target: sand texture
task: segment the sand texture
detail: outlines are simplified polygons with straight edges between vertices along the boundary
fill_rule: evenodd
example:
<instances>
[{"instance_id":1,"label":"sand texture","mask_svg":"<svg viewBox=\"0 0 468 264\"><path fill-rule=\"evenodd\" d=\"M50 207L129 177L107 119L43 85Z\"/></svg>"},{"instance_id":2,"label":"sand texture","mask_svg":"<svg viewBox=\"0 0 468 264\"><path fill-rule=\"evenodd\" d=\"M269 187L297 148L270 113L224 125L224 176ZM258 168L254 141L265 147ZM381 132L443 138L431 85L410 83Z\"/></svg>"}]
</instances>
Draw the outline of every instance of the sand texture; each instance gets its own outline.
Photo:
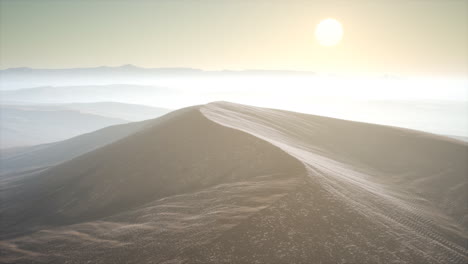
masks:
<instances>
[{"instance_id":1,"label":"sand texture","mask_svg":"<svg viewBox=\"0 0 468 264\"><path fill-rule=\"evenodd\" d=\"M127 136L56 165L32 172L19 173L2 182L0 262L8 263L292 263L468 263L468 219L467 200L468 178L468 144L461 141L416 131L222 102L216 102L174 111L160 118L149 121Z\"/></svg>"}]
</instances>

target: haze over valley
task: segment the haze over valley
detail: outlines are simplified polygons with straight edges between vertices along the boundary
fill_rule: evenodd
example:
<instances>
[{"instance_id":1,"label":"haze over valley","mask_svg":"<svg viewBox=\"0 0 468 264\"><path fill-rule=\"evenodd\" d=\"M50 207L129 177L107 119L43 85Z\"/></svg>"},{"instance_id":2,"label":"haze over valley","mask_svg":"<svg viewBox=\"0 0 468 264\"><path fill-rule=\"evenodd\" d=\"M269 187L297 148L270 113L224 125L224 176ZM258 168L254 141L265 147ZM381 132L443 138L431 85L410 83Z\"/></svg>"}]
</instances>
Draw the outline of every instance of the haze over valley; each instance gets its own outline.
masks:
<instances>
[{"instance_id":1,"label":"haze over valley","mask_svg":"<svg viewBox=\"0 0 468 264\"><path fill-rule=\"evenodd\" d=\"M171 109L175 109L222 100L264 107L269 107L358 121L402 127L464 138L468 136L468 81L461 79L441 79L375 76L371 77L333 76L320 73L293 71L206 71L191 69L146 69L128 65L120 67L106 67L59 70L39 70L29 69L25 72L18 69L0 71L5 80L1 86L0 97L3 104L21 105L26 104L50 104L89 103L109 101ZM42 77L41 87L32 87L21 89L11 89L11 87L20 87L28 78L39 79L38 75ZM120 78L110 79L112 75L125 77L125 83L116 83ZM103 71L106 78L107 82L100 82L98 78ZM112 115L111 110L103 115L118 118L123 118L117 114ZM88 79L87 85L80 84L79 79ZM20 71L12 76L11 71ZM56 80L67 79L67 83ZM151 118L151 114L144 117Z\"/></svg>"}]
</instances>

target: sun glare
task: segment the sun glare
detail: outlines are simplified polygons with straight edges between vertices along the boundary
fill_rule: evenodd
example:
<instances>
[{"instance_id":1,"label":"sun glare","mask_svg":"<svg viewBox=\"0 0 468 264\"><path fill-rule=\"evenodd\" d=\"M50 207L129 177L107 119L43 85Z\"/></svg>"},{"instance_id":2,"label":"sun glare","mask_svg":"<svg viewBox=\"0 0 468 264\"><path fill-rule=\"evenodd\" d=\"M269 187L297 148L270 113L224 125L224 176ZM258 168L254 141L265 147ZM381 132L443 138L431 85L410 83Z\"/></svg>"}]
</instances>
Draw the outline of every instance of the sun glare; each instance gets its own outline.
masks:
<instances>
[{"instance_id":1,"label":"sun glare","mask_svg":"<svg viewBox=\"0 0 468 264\"><path fill-rule=\"evenodd\" d=\"M343 28L340 22L334 19L330 18L323 20L317 25L315 33L316 38L321 45L326 46L333 46L339 43L341 40L343 36Z\"/></svg>"}]
</instances>

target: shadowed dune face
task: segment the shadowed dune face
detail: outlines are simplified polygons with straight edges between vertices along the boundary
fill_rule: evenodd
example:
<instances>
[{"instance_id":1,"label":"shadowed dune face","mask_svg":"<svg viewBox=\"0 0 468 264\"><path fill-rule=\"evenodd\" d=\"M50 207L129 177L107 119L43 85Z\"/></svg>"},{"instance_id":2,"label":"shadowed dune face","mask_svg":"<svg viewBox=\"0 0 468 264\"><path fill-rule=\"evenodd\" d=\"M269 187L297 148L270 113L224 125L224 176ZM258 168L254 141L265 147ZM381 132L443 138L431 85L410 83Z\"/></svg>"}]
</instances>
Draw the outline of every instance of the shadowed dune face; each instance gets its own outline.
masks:
<instances>
[{"instance_id":1,"label":"shadowed dune face","mask_svg":"<svg viewBox=\"0 0 468 264\"><path fill-rule=\"evenodd\" d=\"M126 138L16 183L3 194L12 205L2 208L4 238L0 245L3 262L26 263L32 260L50 263L110 263L289 263L465 263L468 258L466 194L468 145L464 143L419 132L275 110L251 107L222 102L180 110L152 121L151 125Z\"/></svg>"},{"instance_id":2,"label":"shadowed dune face","mask_svg":"<svg viewBox=\"0 0 468 264\"><path fill-rule=\"evenodd\" d=\"M225 232L230 230L249 218L267 208L282 197L304 184L299 174L286 177L279 175L261 175L240 181L215 185L198 191L172 196L157 200L116 215L81 224L69 225L36 232L28 236L24 236L8 240L0 247L7 262L22 263L32 259L49 263L62 263L67 260L76 263L85 263L89 261L95 263L123 262L128 263L162 263L166 261L186 262L194 256L193 250L197 251L207 246Z\"/></svg>"},{"instance_id":3,"label":"shadowed dune face","mask_svg":"<svg viewBox=\"0 0 468 264\"><path fill-rule=\"evenodd\" d=\"M240 131L221 126L205 118L195 107L171 114L160 120L156 120L155 124L125 139L52 168L35 177L31 177L7 191L12 194L9 200L14 206L3 209L5 229L17 230L45 225L61 225L99 219L165 197L198 190L205 187L217 184L249 179L255 176L274 175L281 177L295 175L304 170L302 164L279 149L264 141Z\"/></svg>"}]
</instances>

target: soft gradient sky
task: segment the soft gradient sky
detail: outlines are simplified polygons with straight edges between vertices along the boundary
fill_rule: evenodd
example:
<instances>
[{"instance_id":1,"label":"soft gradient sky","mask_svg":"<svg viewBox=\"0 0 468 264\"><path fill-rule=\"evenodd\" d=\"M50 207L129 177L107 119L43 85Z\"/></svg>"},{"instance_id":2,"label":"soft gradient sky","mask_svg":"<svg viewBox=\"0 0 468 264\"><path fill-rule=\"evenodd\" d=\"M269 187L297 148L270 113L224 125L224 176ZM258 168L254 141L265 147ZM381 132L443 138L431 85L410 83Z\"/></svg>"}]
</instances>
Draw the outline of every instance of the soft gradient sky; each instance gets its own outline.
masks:
<instances>
[{"instance_id":1,"label":"soft gradient sky","mask_svg":"<svg viewBox=\"0 0 468 264\"><path fill-rule=\"evenodd\" d=\"M125 64L133 64L143 67L190 67L211 70L234 69L274 69L363 74L427 75L466 77L468 69L468 0L348 0L344 1L284 0L164 0L156 1L134 0L84 0L80 1L64 0L0 0L1 5L0 48L0 68L20 67L51 68L90 67L103 65L114 66ZM332 16L344 25L344 40L336 47L321 47L314 38L315 26L319 21Z\"/></svg>"}]
</instances>

